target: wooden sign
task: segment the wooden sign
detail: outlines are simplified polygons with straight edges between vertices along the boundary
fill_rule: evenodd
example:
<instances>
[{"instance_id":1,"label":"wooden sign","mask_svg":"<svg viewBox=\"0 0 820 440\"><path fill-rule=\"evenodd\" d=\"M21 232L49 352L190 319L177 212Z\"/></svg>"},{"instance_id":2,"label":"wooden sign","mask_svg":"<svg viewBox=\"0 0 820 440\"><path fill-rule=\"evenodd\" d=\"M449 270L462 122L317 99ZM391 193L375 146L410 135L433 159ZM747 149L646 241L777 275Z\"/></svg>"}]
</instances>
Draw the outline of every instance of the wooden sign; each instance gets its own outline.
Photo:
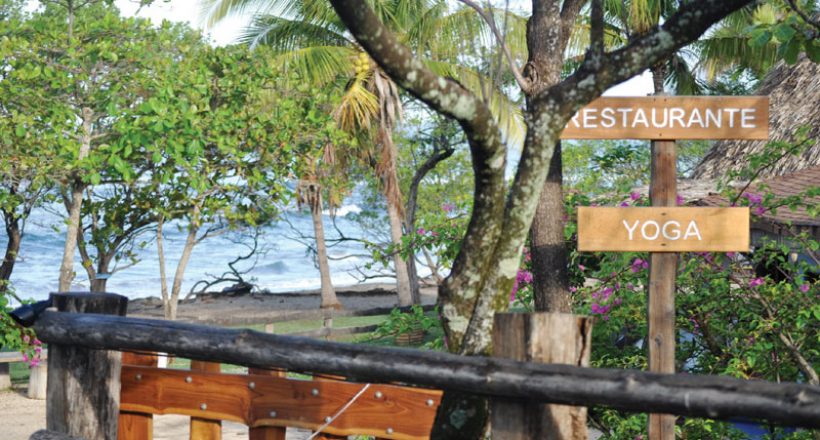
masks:
<instances>
[{"instance_id":1,"label":"wooden sign","mask_svg":"<svg viewBox=\"0 0 820 440\"><path fill-rule=\"evenodd\" d=\"M661 252L748 252L750 245L749 208L639 207L635 208L578 207L578 251L608 251L627 252L638 251Z\"/></svg>"},{"instance_id":2,"label":"wooden sign","mask_svg":"<svg viewBox=\"0 0 820 440\"><path fill-rule=\"evenodd\" d=\"M609 97L599 98L581 109L567 125L562 134L561 139L640 139L663 140L692 139L768 139L769 98L765 96L728 97L720 96L706 97L684 96L654 97Z\"/></svg>"}]
</instances>

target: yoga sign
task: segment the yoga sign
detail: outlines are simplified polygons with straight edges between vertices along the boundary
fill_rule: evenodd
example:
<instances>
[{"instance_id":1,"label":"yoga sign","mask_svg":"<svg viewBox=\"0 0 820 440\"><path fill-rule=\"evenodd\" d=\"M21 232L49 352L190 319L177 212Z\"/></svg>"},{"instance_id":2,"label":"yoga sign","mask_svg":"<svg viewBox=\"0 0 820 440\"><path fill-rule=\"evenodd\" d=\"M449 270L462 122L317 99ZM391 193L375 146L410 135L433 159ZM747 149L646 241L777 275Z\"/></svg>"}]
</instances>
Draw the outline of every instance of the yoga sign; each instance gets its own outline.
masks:
<instances>
[{"instance_id":1,"label":"yoga sign","mask_svg":"<svg viewBox=\"0 0 820 440\"><path fill-rule=\"evenodd\" d=\"M692 139L768 139L769 97L761 96L729 97L724 96L706 97L687 96L683 97L652 96L654 97L600 98L584 107L570 120L562 134L561 139L640 139L663 140Z\"/></svg>"},{"instance_id":2,"label":"yoga sign","mask_svg":"<svg viewBox=\"0 0 820 440\"><path fill-rule=\"evenodd\" d=\"M598 207L578 207L578 251L605 251L628 252L640 251L659 252L747 252L749 248L749 208L699 208L665 207L614 208Z\"/></svg>"}]
</instances>

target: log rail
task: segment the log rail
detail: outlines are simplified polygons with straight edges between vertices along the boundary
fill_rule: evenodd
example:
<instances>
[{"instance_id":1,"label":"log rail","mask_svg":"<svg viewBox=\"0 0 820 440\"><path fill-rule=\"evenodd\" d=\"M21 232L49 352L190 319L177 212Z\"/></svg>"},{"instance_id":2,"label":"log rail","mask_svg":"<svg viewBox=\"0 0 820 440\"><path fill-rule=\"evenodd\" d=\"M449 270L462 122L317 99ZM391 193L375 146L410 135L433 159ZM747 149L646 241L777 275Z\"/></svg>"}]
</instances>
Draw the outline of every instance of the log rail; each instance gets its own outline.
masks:
<instances>
[{"instance_id":1,"label":"log rail","mask_svg":"<svg viewBox=\"0 0 820 440\"><path fill-rule=\"evenodd\" d=\"M254 331L208 327L200 325L105 315L47 312L40 316L34 327L39 337L49 343L98 349L143 352L164 352L181 357L261 368L275 367L300 372L341 375L358 381L376 383L401 383L445 390L454 390L492 397L587 406L599 405L635 412L655 412L720 419L739 417L764 420L790 426L820 428L820 387L803 384L740 380L726 377L681 374L665 375L637 371L587 368L559 365L528 363L489 357L464 357L445 353L337 343L298 337L267 334Z\"/></svg>"}]
</instances>

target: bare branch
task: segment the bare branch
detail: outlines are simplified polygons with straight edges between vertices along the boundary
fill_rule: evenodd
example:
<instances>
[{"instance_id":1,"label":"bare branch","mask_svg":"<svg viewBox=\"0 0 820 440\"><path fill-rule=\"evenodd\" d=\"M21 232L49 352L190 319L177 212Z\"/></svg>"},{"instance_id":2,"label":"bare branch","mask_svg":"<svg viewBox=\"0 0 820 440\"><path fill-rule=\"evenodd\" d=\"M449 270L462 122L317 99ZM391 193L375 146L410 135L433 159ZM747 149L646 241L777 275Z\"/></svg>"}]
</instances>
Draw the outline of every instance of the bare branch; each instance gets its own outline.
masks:
<instances>
[{"instance_id":1,"label":"bare branch","mask_svg":"<svg viewBox=\"0 0 820 440\"><path fill-rule=\"evenodd\" d=\"M508 63L511 71L515 79L522 91L526 94L530 89L530 84L528 80L522 76L520 69L516 65L511 52L504 37L499 30L496 24L495 19L492 13L484 10L476 3L471 0L459 0L459 1L477 12L481 18L485 21L490 29L501 48Z\"/></svg>"}]
</instances>

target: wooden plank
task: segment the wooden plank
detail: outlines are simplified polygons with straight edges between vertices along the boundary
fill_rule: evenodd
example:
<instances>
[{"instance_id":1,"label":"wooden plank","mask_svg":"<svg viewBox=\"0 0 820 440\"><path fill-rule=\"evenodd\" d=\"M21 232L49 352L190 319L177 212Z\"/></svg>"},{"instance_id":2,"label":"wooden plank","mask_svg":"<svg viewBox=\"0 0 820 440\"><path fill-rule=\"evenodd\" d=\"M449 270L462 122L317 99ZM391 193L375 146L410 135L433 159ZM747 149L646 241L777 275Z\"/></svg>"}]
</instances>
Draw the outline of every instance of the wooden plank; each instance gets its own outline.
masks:
<instances>
[{"instance_id":1,"label":"wooden plank","mask_svg":"<svg viewBox=\"0 0 820 440\"><path fill-rule=\"evenodd\" d=\"M538 362L554 364L566 364L585 367L589 366L592 321L586 317L567 314L543 313L496 313L493 329L493 356L532 362ZM490 404L492 437L507 440L549 439L562 440L587 440L586 407L559 405L545 405L521 400L493 399Z\"/></svg>"},{"instance_id":2,"label":"wooden plank","mask_svg":"<svg viewBox=\"0 0 820 440\"><path fill-rule=\"evenodd\" d=\"M323 425L326 417L331 416L363 388L363 384L331 381L309 381L257 375L240 375L157 369L148 367L124 366L121 408L126 411L189 415L208 420L230 420L253 427L272 426L282 427L291 426L314 430ZM336 435L370 435L393 439L427 439L441 398L441 391L401 387L390 385L373 385L323 432ZM206 403L206 410L201 410L200 403ZM142 381L133 380L140 373Z\"/></svg>"},{"instance_id":3,"label":"wooden plank","mask_svg":"<svg viewBox=\"0 0 820 440\"><path fill-rule=\"evenodd\" d=\"M636 139L659 140L692 139L751 139L768 140L769 98L765 96L697 96L648 97L602 97L582 108L567 125L561 136L562 139Z\"/></svg>"},{"instance_id":4,"label":"wooden plank","mask_svg":"<svg viewBox=\"0 0 820 440\"><path fill-rule=\"evenodd\" d=\"M749 208L653 207L616 208L608 207L578 207L578 251L606 251L627 252L638 251L661 252L748 252L750 244Z\"/></svg>"},{"instance_id":5,"label":"wooden plank","mask_svg":"<svg viewBox=\"0 0 820 440\"><path fill-rule=\"evenodd\" d=\"M190 420L190 440L221 440L222 436L222 425L221 420L215 420L194 415ZM215 363L192 360L190 367L191 372L205 372L219 374L221 367L220 363ZM200 411L208 411L208 399L198 399Z\"/></svg>"},{"instance_id":6,"label":"wooden plank","mask_svg":"<svg viewBox=\"0 0 820 440\"><path fill-rule=\"evenodd\" d=\"M648 301L648 364L650 372L663 373L675 373L675 349L676 343L675 320L675 289L677 269L677 254L667 252L657 253L650 254L650 267ZM652 141L651 157L650 199L653 206L666 207L675 207L677 199L676 142ZM650 440L675 440L675 415L648 414L648 435ZM737 224L727 223L720 225L712 225L705 229L722 232L742 227L741 222ZM749 243L748 210L741 208L740 212L747 222L745 229L746 239L745 245L742 249L748 250ZM716 234L714 241L721 241Z\"/></svg>"},{"instance_id":7,"label":"wooden plank","mask_svg":"<svg viewBox=\"0 0 820 440\"><path fill-rule=\"evenodd\" d=\"M149 440L153 439L153 415L149 413L143 413L124 411L120 411L118 427L118 440ZM122 361L123 365L156 367L158 359L156 354L141 354L125 352L122 355ZM134 379L138 381L142 378L135 376ZM127 387L124 383L122 386Z\"/></svg>"},{"instance_id":8,"label":"wooden plank","mask_svg":"<svg viewBox=\"0 0 820 440\"><path fill-rule=\"evenodd\" d=\"M286 440L286 427L270 426L263 426L259 427L249 427L249 440ZM254 376L265 376L281 378L286 378L286 372L279 370L270 370L254 368L249 368L248 374ZM255 389L255 382L253 389ZM270 332L273 331L272 327Z\"/></svg>"}]
</instances>

